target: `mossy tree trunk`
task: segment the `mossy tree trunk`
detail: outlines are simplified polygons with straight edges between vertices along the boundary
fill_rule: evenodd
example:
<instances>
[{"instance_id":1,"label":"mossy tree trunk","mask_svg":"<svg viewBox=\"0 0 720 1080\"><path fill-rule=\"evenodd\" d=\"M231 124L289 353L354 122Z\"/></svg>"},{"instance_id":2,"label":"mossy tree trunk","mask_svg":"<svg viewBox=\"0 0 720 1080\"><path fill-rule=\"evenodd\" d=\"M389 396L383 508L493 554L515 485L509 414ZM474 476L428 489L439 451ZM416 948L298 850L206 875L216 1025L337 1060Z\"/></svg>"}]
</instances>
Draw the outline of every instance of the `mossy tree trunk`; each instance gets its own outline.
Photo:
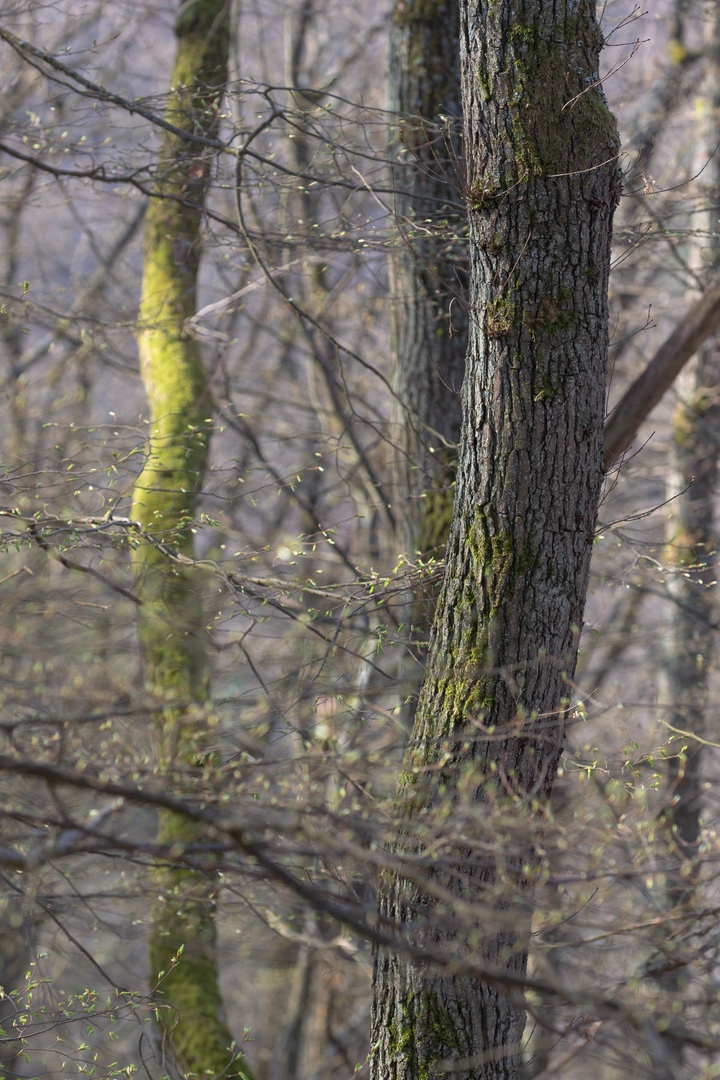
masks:
<instances>
[{"instance_id":1,"label":"mossy tree trunk","mask_svg":"<svg viewBox=\"0 0 720 1080\"><path fill-rule=\"evenodd\" d=\"M413 872L386 875L381 887L380 912L406 936L498 974L484 979L386 950L376 955L372 1074L378 1080L423 1080L437 1069L462 1077L510 1080L518 1076L525 1015L521 1000L503 989L526 972L532 877L531 817L551 788L563 740L563 717L571 692L602 478L602 436L607 345L607 291L612 217L618 194L618 137L597 81L601 40L592 0L461 0L461 50L470 232L470 325L457 486L444 583L438 602L427 672L396 801L399 829L395 852L410 858Z\"/></svg>"},{"instance_id":2,"label":"mossy tree trunk","mask_svg":"<svg viewBox=\"0 0 720 1080\"><path fill-rule=\"evenodd\" d=\"M212 401L199 347L185 332L184 321L195 312L204 200L211 161L199 145L164 131L158 159L156 190L147 212L139 332L141 372L150 407L150 430L146 464L134 486L133 515L144 535L133 557L142 603L139 620L139 635L147 688L163 708L155 732L159 764L171 783L190 789L189 774L202 786L206 731L212 724L208 701L207 645L197 575L184 570L166 556L165 547L189 556L193 555L192 525L207 463ZM238 1076L228 1028L222 1018L215 948L215 880L194 869L159 867L154 872L149 946L151 983L163 972L157 993L163 1047L183 1075ZM165 118L183 132L204 135L215 133L228 70L229 6L226 0L183 0L176 23L177 48ZM157 839L178 861L197 835L188 823L161 812Z\"/></svg>"}]
</instances>

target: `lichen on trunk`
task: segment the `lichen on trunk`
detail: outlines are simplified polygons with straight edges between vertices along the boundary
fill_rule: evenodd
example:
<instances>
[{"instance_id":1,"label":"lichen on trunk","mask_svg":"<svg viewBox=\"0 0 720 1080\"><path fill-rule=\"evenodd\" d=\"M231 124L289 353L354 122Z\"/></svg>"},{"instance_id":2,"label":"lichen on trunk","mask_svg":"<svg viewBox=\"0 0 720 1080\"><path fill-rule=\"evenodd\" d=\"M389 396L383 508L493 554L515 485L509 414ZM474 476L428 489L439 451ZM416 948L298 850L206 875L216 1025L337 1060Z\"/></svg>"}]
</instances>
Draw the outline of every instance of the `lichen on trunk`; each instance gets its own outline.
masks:
<instances>
[{"instance_id":1,"label":"lichen on trunk","mask_svg":"<svg viewBox=\"0 0 720 1080\"><path fill-rule=\"evenodd\" d=\"M571 692L601 485L611 226L619 189L616 129L597 82L601 38L591 0L497 0L490 4L466 0L460 3L465 148L470 225L470 326L455 507L426 675L396 800L398 832L393 851L408 867L386 875L381 887L380 914L422 948L444 949L454 965L448 969L387 950L376 954L372 1071L376 1080L423 1080L437 1069L477 1080L517 1080L525 1015L521 998L509 988L525 976L535 862L531 826L551 788L563 741L563 720ZM486 979L462 971L463 962L486 969Z\"/></svg>"},{"instance_id":2,"label":"lichen on trunk","mask_svg":"<svg viewBox=\"0 0 720 1080\"><path fill-rule=\"evenodd\" d=\"M146 219L138 341L141 373L149 404L149 434L145 463L133 491L133 519L140 528L133 563L143 604L139 612L139 637L147 689L160 705L154 731L158 766L178 789L190 785L189 774L201 785L209 725L207 644L197 574L173 560L172 553L193 556L193 524L207 464L212 401L198 343L185 332L185 320L195 313L204 201L210 164L205 147L164 129L156 170L156 182ZM216 879L182 863L187 849L198 838L193 827L170 813L160 812L157 841L168 855L153 872L149 940L150 980L158 982L156 994L163 1049L185 1076L243 1075L232 1039L222 1015L215 946ZM177 50L164 117L181 133L207 135L217 132L220 102L228 73L229 20L227 0L184 0L176 22Z\"/></svg>"}]
</instances>

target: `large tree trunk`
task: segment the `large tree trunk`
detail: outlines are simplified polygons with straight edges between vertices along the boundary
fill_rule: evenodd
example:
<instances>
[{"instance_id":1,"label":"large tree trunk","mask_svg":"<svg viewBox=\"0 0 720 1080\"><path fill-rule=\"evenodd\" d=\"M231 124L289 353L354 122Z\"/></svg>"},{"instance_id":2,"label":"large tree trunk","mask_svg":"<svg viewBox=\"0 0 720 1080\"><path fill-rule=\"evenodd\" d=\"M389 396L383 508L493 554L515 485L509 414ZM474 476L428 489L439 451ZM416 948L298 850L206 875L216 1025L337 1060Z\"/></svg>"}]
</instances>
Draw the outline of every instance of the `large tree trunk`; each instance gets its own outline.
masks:
<instances>
[{"instance_id":1,"label":"large tree trunk","mask_svg":"<svg viewBox=\"0 0 720 1080\"><path fill-rule=\"evenodd\" d=\"M432 636L428 669L396 802L401 831L394 848L414 869L387 875L381 887L380 914L416 939L498 973L498 979L480 979L384 950L376 956L372 1076L419 1080L448 1058L455 1077L517 1078L525 1014L520 1000L501 991L504 977L523 977L526 964L532 859L529 818L537 801L551 789L562 742L562 722L576 659L602 475L602 432L607 344L607 286L612 216L618 193L618 134L597 82L601 38L591 0L500 0L493 4L462 0L460 10L471 264L470 334L463 398L464 414L456 494L445 576Z\"/></svg>"},{"instance_id":2,"label":"large tree trunk","mask_svg":"<svg viewBox=\"0 0 720 1080\"><path fill-rule=\"evenodd\" d=\"M183 322L195 313L203 206L210 164L197 145L166 131L159 154L156 193L147 211L139 336L141 371L150 407L150 436L146 463L134 489L133 516L144 532L133 558L143 604L140 609L139 632L147 688L162 708L156 727L158 762L176 787L186 785L187 766L193 765L196 779L205 761L208 685L207 648L197 578L171 562L166 548L193 555L192 524L206 467L212 402L198 344L186 335ZM157 997L164 1046L183 1074L238 1076L229 1031L222 1018L215 949L215 880L191 868L169 869L166 863L154 872L149 946L151 983L160 978ZM219 103L227 80L229 29L227 0L183 0L176 25L177 49L165 118L177 128L195 134L212 134L217 127ZM157 839L181 864L184 850L196 839L195 830L185 821L161 811Z\"/></svg>"}]
</instances>

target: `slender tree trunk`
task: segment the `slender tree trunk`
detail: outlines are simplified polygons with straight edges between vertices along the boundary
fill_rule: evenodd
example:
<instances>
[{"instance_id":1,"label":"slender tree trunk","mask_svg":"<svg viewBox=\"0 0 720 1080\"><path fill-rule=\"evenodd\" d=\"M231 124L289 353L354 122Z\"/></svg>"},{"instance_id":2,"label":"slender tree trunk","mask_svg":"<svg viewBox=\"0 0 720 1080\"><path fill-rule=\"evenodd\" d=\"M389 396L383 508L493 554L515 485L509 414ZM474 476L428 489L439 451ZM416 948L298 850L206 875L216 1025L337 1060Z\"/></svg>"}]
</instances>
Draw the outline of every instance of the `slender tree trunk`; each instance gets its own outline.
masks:
<instances>
[{"instance_id":1,"label":"slender tree trunk","mask_svg":"<svg viewBox=\"0 0 720 1080\"><path fill-rule=\"evenodd\" d=\"M396 514L395 549L410 560L443 558L451 521L461 417L461 393L467 345L467 215L464 207L458 5L440 0L395 0L390 40L390 108L398 114L393 127L393 144L396 230L389 256L393 406L394 481ZM403 724L411 731L417 696L427 657L427 645L438 591L432 577L407 597L405 619L407 648L402 657L401 693Z\"/></svg>"},{"instance_id":2,"label":"slender tree trunk","mask_svg":"<svg viewBox=\"0 0 720 1080\"><path fill-rule=\"evenodd\" d=\"M697 878L704 757L703 746L693 736L707 737L708 681L713 670L716 650L716 582L718 567L718 538L714 522L720 442L720 337L717 332L704 343L687 375L673 418L675 476L672 493L682 492L674 501L666 560L677 571L668 577L669 621L662 675L662 697L671 707L663 717L674 729L668 766L668 804L665 817L670 829L670 848L666 881L668 906L685 915L688 927L693 920ZM709 128L701 142L709 181L707 227L710 236L717 231L717 208L720 191L720 165L715 154L720 116L720 14L715 4L708 16L706 47L707 96ZM670 998L667 1015L673 1016L673 1000L682 992L683 972L678 975L672 937L661 942L670 971L658 980ZM719 262L715 241L700 254L705 256L704 272L708 282L717 277ZM685 1054L681 1044L672 1043L673 1057L680 1062Z\"/></svg>"},{"instance_id":3,"label":"slender tree trunk","mask_svg":"<svg viewBox=\"0 0 720 1080\"><path fill-rule=\"evenodd\" d=\"M387 874L381 888L380 913L417 942L444 946L457 965L449 970L385 950L376 956L372 1073L377 1080L423 1078L450 1059L453 1076L510 1080L518 1076L525 1014L520 1000L500 988L525 972L531 903L532 855L529 820L539 800L550 791L562 745L562 721L576 660L602 476L602 431L607 344L607 286L612 216L618 193L617 131L597 83L601 38L591 0L461 0L461 46L471 254L470 329L457 486L446 572L431 640L429 664L395 805L401 825L395 853L407 859L405 873ZM482 980L462 974L463 958L498 974Z\"/></svg>"},{"instance_id":4,"label":"slender tree trunk","mask_svg":"<svg viewBox=\"0 0 720 1080\"><path fill-rule=\"evenodd\" d=\"M0 1041L0 1075L5 1080L10 1080L23 1075L25 1063L21 1051L21 1041L15 1037L13 1022L22 1011L22 998L18 1001L10 996L12 992L21 990L25 984L33 953L30 942L36 929L23 909L24 901L21 891L10 887L15 884L3 874L0 878L4 887L0 895L0 972L3 995L0 999L0 1027L7 1041Z\"/></svg>"},{"instance_id":5,"label":"slender tree trunk","mask_svg":"<svg viewBox=\"0 0 720 1080\"><path fill-rule=\"evenodd\" d=\"M140 609L139 634L147 688L164 708L156 729L156 743L161 767L177 785L187 785L187 766L202 776L207 727L213 722L207 711L208 675L206 640L197 578L168 560L166 548L193 555L192 524L206 467L212 402L198 344L184 333L184 321L196 311L196 285L201 249L202 209L211 163L197 146L176 135L164 133L158 161L156 193L147 211L139 334L141 372L150 407L150 435L146 463L134 490L133 516L144 532L133 559L144 606ZM215 948L215 881L196 870L158 867L153 876L154 901L150 916L150 980L159 979L157 998L163 1044L183 1075L239 1075L230 1033L222 1017ZM177 50L165 117L180 130L208 135L217 129L219 103L227 80L229 25L227 0L183 0L176 24ZM171 814L160 813L157 842L168 847L168 859L179 859L196 838L193 827Z\"/></svg>"},{"instance_id":6,"label":"slender tree trunk","mask_svg":"<svg viewBox=\"0 0 720 1080\"><path fill-rule=\"evenodd\" d=\"M700 349L673 417L674 453L680 496L675 500L668 554L680 571L670 578L671 622L664 667L667 700L673 706L668 721L680 731L703 736L709 674L713 664L715 591L712 587L717 576L717 537L714 525L715 496L720 438L720 339L716 332ZM670 758L670 779L672 805L669 811L681 860L694 857L699 836L701 750L701 746L681 736L675 740L676 748L687 745L687 754ZM720 166L714 153L720 124L720 15L714 6L707 32L706 56L710 129L705 140L710 188L707 194L709 233L717 229L717 203L720 192ZM720 264L714 244L705 250L707 279L713 280ZM671 883L671 892L676 902L693 890L689 881Z\"/></svg>"},{"instance_id":7,"label":"slender tree trunk","mask_svg":"<svg viewBox=\"0 0 720 1080\"><path fill-rule=\"evenodd\" d=\"M664 661L664 700L670 704L670 712L663 716L675 731L669 762L669 792L671 801L667 814L676 847L679 875L684 863L697 857L702 801L702 745L692 738L704 735L709 680L715 652L715 581L717 577L718 542L713 520L714 516L720 436L720 344L715 336L703 349L692 372L690 392L677 406L673 420L676 478L684 492L676 501L666 559L678 570L669 580L671 626L668 631ZM693 876L684 873L667 881L671 903L687 903L694 891Z\"/></svg>"},{"instance_id":8,"label":"slender tree trunk","mask_svg":"<svg viewBox=\"0 0 720 1080\"><path fill-rule=\"evenodd\" d=\"M403 167L394 169L396 233L389 259L392 301L391 314L396 462L398 541L411 559L418 551L424 556L444 547L449 533L461 416L460 394L464 373L468 317L464 293L467 278L466 217L461 187L463 180L458 5L440 0L396 0L390 39L390 108L401 114L394 127L396 155Z\"/></svg>"}]
</instances>

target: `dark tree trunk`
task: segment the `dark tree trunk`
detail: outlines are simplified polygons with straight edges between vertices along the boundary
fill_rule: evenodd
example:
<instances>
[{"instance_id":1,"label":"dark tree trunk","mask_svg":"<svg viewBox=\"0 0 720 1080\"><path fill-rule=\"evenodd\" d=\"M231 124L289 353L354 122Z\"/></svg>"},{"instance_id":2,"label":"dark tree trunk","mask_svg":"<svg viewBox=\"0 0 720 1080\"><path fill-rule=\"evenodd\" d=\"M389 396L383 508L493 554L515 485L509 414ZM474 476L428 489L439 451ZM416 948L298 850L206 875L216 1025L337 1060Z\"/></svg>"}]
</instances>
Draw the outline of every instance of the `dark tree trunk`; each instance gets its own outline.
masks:
<instances>
[{"instance_id":1,"label":"dark tree trunk","mask_svg":"<svg viewBox=\"0 0 720 1080\"><path fill-rule=\"evenodd\" d=\"M458 5L439 0L395 0L390 42L390 106L397 114L393 127L396 234L389 254L393 403L393 429L396 528L394 557L403 552L413 564L419 555L430 571L407 598L404 621L407 649L403 657L401 694L403 726L411 731L416 700L427 657L427 647L437 593L437 580L430 559L443 559L451 521L461 417L461 393L467 345L467 217L462 190L463 175Z\"/></svg>"},{"instance_id":2,"label":"dark tree trunk","mask_svg":"<svg viewBox=\"0 0 720 1080\"><path fill-rule=\"evenodd\" d=\"M394 129L394 158L403 165L394 168L396 233L389 260L392 301L391 308L394 408L398 545L412 559L418 551L424 556L444 548L449 531L461 417L460 394L464 372L468 322L465 294L467 275L467 218L462 192L463 181L459 39L459 11L457 4L431 0L396 0L391 31L390 66L390 107L399 114Z\"/></svg>"},{"instance_id":3,"label":"dark tree trunk","mask_svg":"<svg viewBox=\"0 0 720 1080\"><path fill-rule=\"evenodd\" d=\"M456 958L452 971L385 950L376 957L372 1069L376 1080L420 1080L451 1062L453 1076L510 1080L518 1076L524 1017L522 1001L502 989L525 972L533 864L530 823L537 804L550 791L562 745L562 719L570 697L602 477L602 433L607 345L607 291L612 216L618 193L618 134L597 82L601 38L591 0L499 0L491 4L462 0L460 13L471 264L470 328L458 478L445 578L437 609L426 677L395 806L400 824L396 850L407 870L385 876L379 910L406 935ZM462 974L463 958L498 975L482 979Z\"/></svg>"}]
</instances>

